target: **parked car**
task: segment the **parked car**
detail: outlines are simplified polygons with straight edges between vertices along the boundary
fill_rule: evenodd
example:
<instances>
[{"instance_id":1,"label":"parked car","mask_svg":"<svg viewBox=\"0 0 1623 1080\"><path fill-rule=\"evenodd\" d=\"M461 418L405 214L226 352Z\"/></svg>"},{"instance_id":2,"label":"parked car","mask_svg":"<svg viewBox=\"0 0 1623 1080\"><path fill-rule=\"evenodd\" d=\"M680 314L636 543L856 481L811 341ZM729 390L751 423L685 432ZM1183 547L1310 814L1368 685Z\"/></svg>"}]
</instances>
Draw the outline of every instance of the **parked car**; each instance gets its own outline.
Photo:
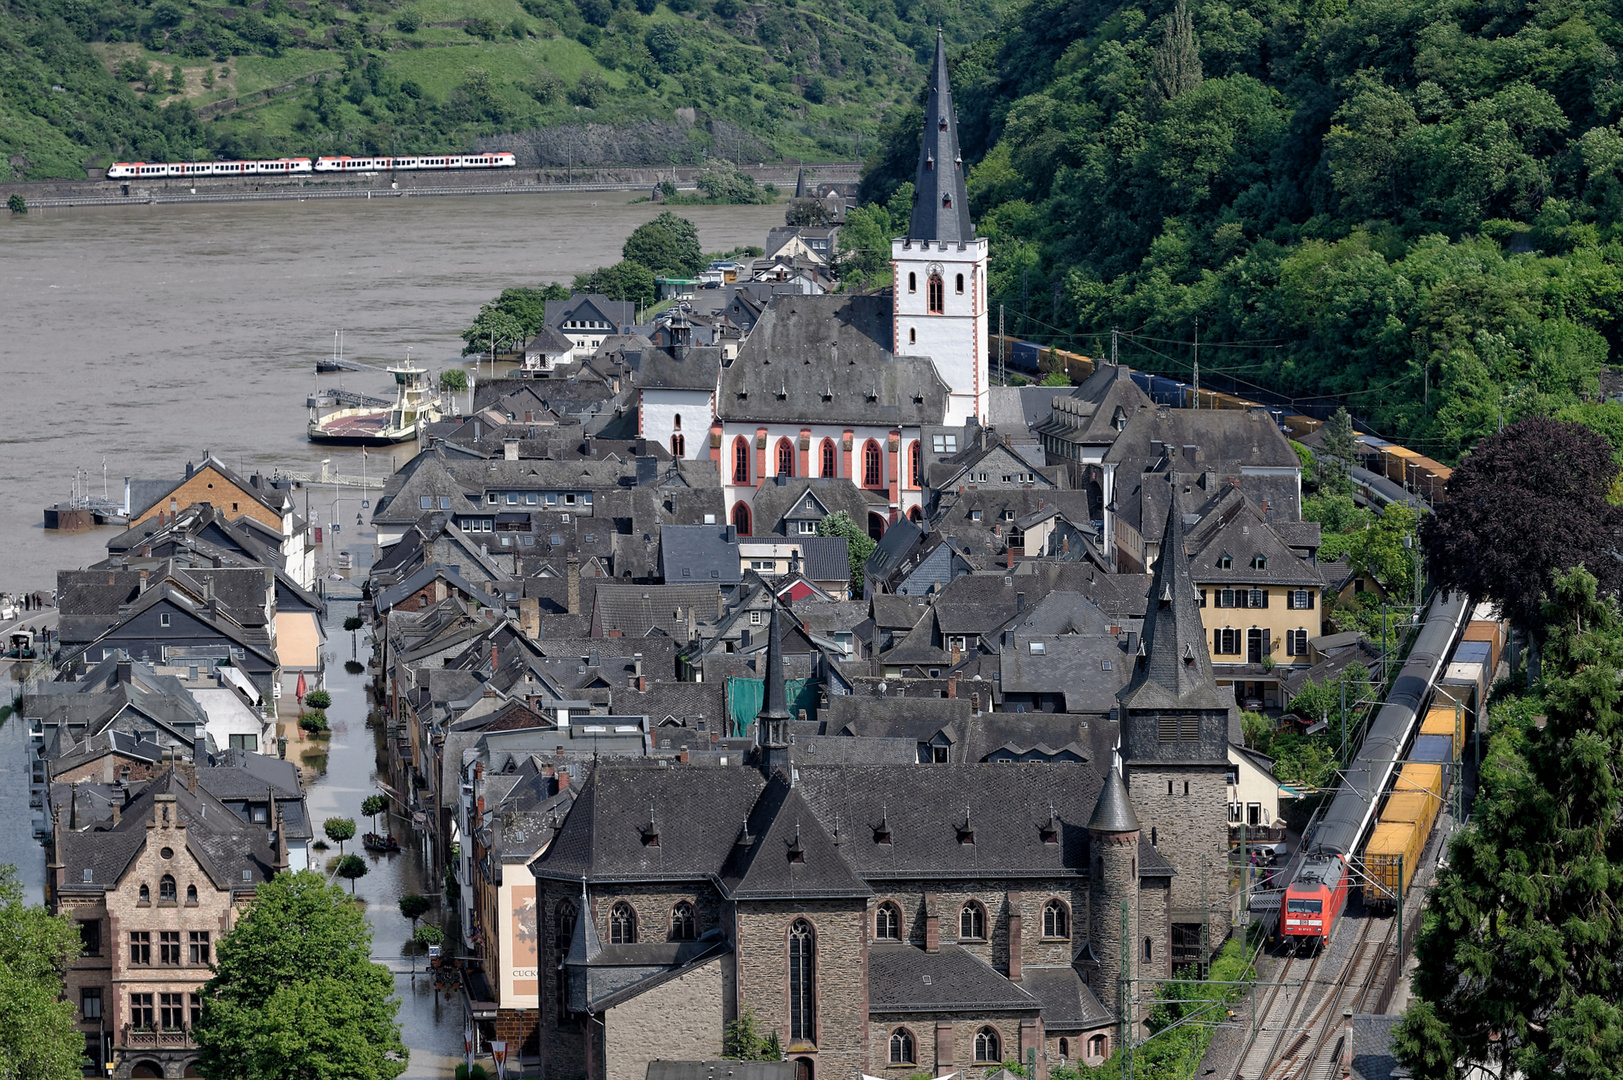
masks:
<instances>
[{"instance_id":1,"label":"parked car","mask_svg":"<svg viewBox=\"0 0 1623 1080\"><path fill-rule=\"evenodd\" d=\"M1246 711L1259 712L1263 709L1264 705L1263 701L1259 698L1255 697L1247 697L1242 701L1242 706Z\"/></svg>"}]
</instances>

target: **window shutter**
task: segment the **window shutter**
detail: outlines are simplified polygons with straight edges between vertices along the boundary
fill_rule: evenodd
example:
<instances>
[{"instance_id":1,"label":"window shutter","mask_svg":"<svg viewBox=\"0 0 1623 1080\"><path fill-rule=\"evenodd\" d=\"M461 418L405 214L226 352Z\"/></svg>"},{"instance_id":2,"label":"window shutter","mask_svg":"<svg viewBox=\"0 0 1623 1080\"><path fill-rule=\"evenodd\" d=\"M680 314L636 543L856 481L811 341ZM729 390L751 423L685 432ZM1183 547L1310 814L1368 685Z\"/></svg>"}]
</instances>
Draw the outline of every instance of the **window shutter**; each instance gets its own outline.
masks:
<instances>
[{"instance_id":1,"label":"window shutter","mask_svg":"<svg viewBox=\"0 0 1623 1080\"><path fill-rule=\"evenodd\" d=\"M1269 590L1265 588L1260 590L1261 596L1261 607L1265 609L1269 607Z\"/></svg>"},{"instance_id":2,"label":"window shutter","mask_svg":"<svg viewBox=\"0 0 1623 1080\"><path fill-rule=\"evenodd\" d=\"M1213 650L1214 654L1222 654L1223 650L1222 645L1223 645L1222 636L1223 632L1220 628L1213 631L1214 636L1213 641Z\"/></svg>"},{"instance_id":3,"label":"window shutter","mask_svg":"<svg viewBox=\"0 0 1623 1080\"><path fill-rule=\"evenodd\" d=\"M1176 717L1160 716L1158 720L1158 735L1159 741L1166 742L1178 741L1178 725Z\"/></svg>"},{"instance_id":4,"label":"window shutter","mask_svg":"<svg viewBox=\"0 0 1623 1080\"><path fill-rule=\"evenodd\" d=\"M1308 610L1312 610L1314 606L1315 590L1310 589L1306 590L1307 602L1306 606Z\"/></svg>"},{"instance_id":5,"label":"window shutter","mask_svg":"<svg viewBox=\"0 0 1623 1080\"><path fill-rule=\"evenodd\" d=\"M1198 741L1200 736L1199 729L1199 716L1183 716L1179 718L1180 737L1181 741Z\"/></svg>"}]
</instances>

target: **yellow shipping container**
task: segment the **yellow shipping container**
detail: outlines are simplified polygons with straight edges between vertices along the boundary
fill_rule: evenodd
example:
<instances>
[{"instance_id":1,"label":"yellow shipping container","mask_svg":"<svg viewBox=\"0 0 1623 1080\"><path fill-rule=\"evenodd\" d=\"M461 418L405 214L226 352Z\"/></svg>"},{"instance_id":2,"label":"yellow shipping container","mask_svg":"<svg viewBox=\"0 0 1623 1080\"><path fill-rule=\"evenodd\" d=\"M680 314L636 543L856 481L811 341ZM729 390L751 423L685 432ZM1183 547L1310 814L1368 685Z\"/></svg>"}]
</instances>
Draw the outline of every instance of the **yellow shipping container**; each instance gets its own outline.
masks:
<instances>
[{"instance_id":1,"label":"yellow shipping container","mask_svg":"<svg viewBox=\"0 0 1623 1080\"><path fill-rule=\"evenodd\" d=\"M1436 800L1427 792L1408 791L1395 792L1389 796L1379 818L1381 823L1429 822L1435 815Z\"/></svg>"},{"instance_id":2,"label":"yellow shipping container","mask_svg":"<svg viewBox=\"0 0 1623 1080\"><path fill-rule=\"evenodd\" d=\"M1413 822L1378 823L1365 850L1365 868L1378 887L1366 887L1365 903L1389 906L1400 891L1399 872L1401 867L1401 889L1406 890L1417 866L1428 832Z\"/></svg>"},{"instance_id":3,"label":"yellow shipping container","mask_svg":"<svg viewBox=\"0 0 1623 1080\"><path fill-rule=\"evenodd\" d=\"M1420 731L1421 735L1442 735L1451 738L1453 754L1457 758L1461 752L1468 719L1461 717L1452 704L1434 705L1427 714Z\"/></svg>"},{"instance_id":4,"label":"yellow shipping container","mask_svg":"<svg viewBox=\"0 0 1623 1080\"><path fill-rule=\"evenodd\" d=\"M1423 791L1429 793L1440 801L1443 790L1443 766L1436 764L1411 763L1404 765L1395 787L1396 792L1413 791Z\"/></svg>"}]
</instances>

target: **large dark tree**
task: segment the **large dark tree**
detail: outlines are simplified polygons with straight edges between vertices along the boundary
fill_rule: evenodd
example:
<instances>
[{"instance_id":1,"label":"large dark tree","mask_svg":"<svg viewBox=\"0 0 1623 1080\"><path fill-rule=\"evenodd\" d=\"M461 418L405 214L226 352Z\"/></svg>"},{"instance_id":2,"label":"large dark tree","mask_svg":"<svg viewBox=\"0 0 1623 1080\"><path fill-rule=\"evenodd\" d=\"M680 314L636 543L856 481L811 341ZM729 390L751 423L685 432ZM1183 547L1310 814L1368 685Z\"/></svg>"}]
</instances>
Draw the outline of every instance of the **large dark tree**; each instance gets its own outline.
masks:
<instances>
[{"instance_id":1,"label":"large dark tree","mask_svg":"<svg viewBox=\"0 0 1623 1080\"><path fill-rule=\"evenodd\" d=\"M1398 1056L1419 1080L1453 1080L1463 1063L1484 1063L1500 1076L1594 1078L1623 1076L1623 918L1623 709L1623 624L1615 599L1599 594L1594 577L1580 569L1556 575L1546 614L1543 684L1545 728L1534 724L1532 701L1495 708L1495 727L1471 824L1451 840L1449 864L1440 870L1428 897L1425 923L1416 943L1415 1001L1407 1010L1395 1040Z\"/></svg>"},{"instance_id":2,"label":"large dark tree","mask_svg":"<svg viewBox=\"0 0 1623 1080\"><path fill-rule=\"evenodd\" d=\"M647 267L657 275L696 276L704 267L705 263L696 228L692 222L666 210L637 228L628 238L623 248L623 258Z\"/></svg>"},{"instance_id":3,"label":"large dark tree","mask_svg":"<svg viewBox=\"0 0 1623 1080\"><path fill-rule=\"evenodd\" d=\"M1603 591L1615 592L1623 578L1623 566L1614 554L1618 513L1606 497L1618 470L1609 443L1581 425L1534 417L1515 424L1484 440L1454 472L1448 484L1446 503L1424 521L1421 532L1430 571L1436 584L1500 603L1511 620L1528 629L1539 626L1541 606L1555 572L1584 564L1596 577Z\"/></svg>"}]
</instances>

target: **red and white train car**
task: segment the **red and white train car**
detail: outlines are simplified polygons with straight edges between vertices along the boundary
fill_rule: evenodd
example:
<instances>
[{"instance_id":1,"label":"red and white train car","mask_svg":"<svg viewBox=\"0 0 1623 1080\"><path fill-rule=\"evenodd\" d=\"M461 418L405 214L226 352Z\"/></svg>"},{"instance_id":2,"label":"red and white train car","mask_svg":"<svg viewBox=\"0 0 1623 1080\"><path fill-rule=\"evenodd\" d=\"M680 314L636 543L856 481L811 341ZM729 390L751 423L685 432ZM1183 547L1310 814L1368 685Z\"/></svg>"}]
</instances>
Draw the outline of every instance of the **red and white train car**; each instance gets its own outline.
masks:
<instances>
[{"instance_id":1,"label":"red and white train car","mask_svg":"<svg viewBox=\"0 0 1623 1080\"><path fill-rule=\"evenodd\" d=\"M311 158L283 158L271 160L258 160L173 163L117 162L107 169L107 178L212 176L247 175L285 175L313 172Z\"/></svg>"},{"instance_id":2,"label":"red and white train car","mask_svg":"<svg viewBox=\"0 0 1623 1080\"><path fill-rule=\"evenodd\" d=\"M317 158L314 168L316 172L368 172L414 170L474 169L512 167L516 165L515 154L508 152L457 155L452 154L382 157L365 157L343 156Z\"/></svg>"}]
</instances>

